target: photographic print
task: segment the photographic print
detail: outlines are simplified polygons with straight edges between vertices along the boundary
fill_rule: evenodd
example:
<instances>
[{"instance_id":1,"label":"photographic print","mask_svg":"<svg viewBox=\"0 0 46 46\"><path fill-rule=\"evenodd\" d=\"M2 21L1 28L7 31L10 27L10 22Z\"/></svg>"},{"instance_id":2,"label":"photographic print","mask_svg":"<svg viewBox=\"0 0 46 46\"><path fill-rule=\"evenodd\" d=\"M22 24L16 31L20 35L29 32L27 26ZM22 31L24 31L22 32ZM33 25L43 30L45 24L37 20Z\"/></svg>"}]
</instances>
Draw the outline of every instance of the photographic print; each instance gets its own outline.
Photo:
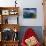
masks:
<instances>
[{"instance_id":1,"label":"photographic print","mask_svg":"<svg viewBox=\"0 0 46 46\"><path fill-rule=\"evenodd\" d=\"M2 15L9 15L9 10L2 10Z\"/></svg>"},{"instance_id":2,"label":"photographic print","mask_svg":"<svg viewBox=\"0 0 46 46\"><path fill-rule=\"evenodd\" d=\"M23 18L36 18L37 10L36 8L23 8Z\"/></svg>"}]
</instances>

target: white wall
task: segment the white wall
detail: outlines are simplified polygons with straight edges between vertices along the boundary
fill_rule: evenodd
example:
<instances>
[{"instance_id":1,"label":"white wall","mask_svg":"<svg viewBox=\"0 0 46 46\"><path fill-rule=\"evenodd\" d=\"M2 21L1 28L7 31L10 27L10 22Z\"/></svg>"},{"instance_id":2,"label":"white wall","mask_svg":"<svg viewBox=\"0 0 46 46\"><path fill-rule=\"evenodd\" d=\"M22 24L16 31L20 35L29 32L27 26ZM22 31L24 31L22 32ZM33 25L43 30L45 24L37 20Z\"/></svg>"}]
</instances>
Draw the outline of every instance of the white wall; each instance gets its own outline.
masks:
<instances>
[{"instance_id":1,"label":"white wall","mask_svg":"<svg viewBox=\"0 0 46 46\"><path fill-rule=\"evenodd\" d=\"M0 6L3 7L7 7L14 6L15 3L13 2L16 0L0 0Z\"/></svg>"},{"instance_id":2,"label":"white wall","mask_svg":"<svg viewBox=\"0 0 46 46\"><path fill-rule=\"evenodd\" d=\"M43 9L41 8L43 8L42 4L42 0L17 0L18 4L19 8L20 7L19 11L20 13L19 20L19 24L22 26L43 26ZM37 8L37 18L35 19L24 19L23 16L23 8ZM0 0L0 6L4 7L4 6L6 7L10 6L14 6L15 5L14 1L16 0L8 0L10 1L6 0Z\"/></svg>"},{"instance_id":3,"label":"white wall","mask_svg":"<svg viewBox=\"0 0 46 46\"><path fill-rule=\"evenodd\" d=\"M21 7L20 8L20 15L19 22L20 20L20 25L25 26L43 26L43 9L41 8L43 8L42 4L42 0L34 0L36 1L32 0L22 0L17 2L20 2ZM37 18L35 19L24 19L23 16L23 8L37 8Z\"/></svg>"}]
</instances>

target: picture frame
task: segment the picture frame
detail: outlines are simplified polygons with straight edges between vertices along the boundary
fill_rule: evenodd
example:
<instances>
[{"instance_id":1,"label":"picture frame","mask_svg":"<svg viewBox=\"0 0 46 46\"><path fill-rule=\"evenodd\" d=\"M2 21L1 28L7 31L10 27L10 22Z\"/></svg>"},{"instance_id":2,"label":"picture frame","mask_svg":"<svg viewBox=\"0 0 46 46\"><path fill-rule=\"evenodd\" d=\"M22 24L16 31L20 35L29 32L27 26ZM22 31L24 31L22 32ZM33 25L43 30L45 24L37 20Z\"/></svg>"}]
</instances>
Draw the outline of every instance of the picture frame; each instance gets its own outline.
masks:
<instances>
[{"instance_id":1,"label":"picture frame","mask_svg":"<svg viewBox=\"0 0 46 46\"><path fill-rule=\"evenodd\" d=\"M35 8L23 8L23 18L29 18L27 19L32 18L36 18L37 14L37 9Z\"/></svg>"},{"instance_id":2,"label":"picture frame","mask_svg":"<svg viewBox=\"0 0 46 46\"><path fill-rule=\"evenodd\" d=\"M9 10L2 10L2 15L9 15Z\"/></svg>"}]
</instances>

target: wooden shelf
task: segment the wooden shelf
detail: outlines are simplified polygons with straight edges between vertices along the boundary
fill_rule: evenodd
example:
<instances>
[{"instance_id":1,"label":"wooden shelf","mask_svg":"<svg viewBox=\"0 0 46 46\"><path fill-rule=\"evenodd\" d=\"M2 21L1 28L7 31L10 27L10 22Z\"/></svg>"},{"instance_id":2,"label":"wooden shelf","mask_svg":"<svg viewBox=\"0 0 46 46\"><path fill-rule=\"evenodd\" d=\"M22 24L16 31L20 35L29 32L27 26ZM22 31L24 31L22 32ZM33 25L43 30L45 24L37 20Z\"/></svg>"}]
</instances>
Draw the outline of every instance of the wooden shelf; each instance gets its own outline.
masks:
<instances>
[{"instance_id":1,"label":"wooden shelf","mask_svg":"<svg viewBox=\"0 0 46 46\"><path fill-rule=\"evenodd\" d=\"M5 41L4 43L4 41L0 44L3 46L18 46L18 43L20 42L16 41Z\"/></svg>"},{"instance_id":2,"label":"wooden shelf","mask_svg":"<svg viewBox=\"0 0 46 46\"><path fill-rule=\"evenodd\" d=\"M7 20L5 23L3 23L4 18L5 19L5 16L7 18L7 16L14 16L14 17L17 16L18 17L19 14L19 11L18 11L19 10L19 7L0 7L0 20L1 20L1 24L0 24L0 31L2 33L4 29L8 28L8 29L12 29L10 30L11 31L11 30L15 32L15 28L17 31L16 31L17 32L19 31L19 24L18 23L17 24L8 24ZM17 41L14 41L12 39L8 41L4 41L4 40L2 40L2 37L1 37L0 46L18 46L18 42L19 42L18 40ZM14 14L12 14L12 11ZM15 12L18 12L15 14ZM7 10L5 11L5 10ZM3 11L3 12L2 12ZM11 13L10 12L11 12ZM6 13L6 14L5 13ZM17 22L18 22L18 21ZM6 22L7 22L7 23ZM2 36L2 35L1 36Z\"/></svg>"},{"instance_id":3,"label":"wooden shelf","mask_svg":"<svg viewBox=\"0 0 46 46\"><path fill-rule=\"evenodd\" d=\"M1 30L6 29L4 28L9 28L13 30L14 32L15 27L19 32L19 25L18 24L14 25L16 24L1 24Z\"/></svg>"},{"instance_id":4,"label":"wooden shelf","mask_svg":"<svg viewBox=\"0 0 46 46\"><path fill-rule=\"evenodd\" d=\"M9 9L18 9L20 7L0 7L0 9L4 9L2 10Z\"/></svg>"},{"instance_id":5,"label":"wooden shelf","mask_svg":"<svg viewBox=\"0 0 46 46\"><path fill-rule=\"evenodd\" d=\"M14 41L10 40L11 41L2 41L6 43L11 42L9 43L15 42L13 43L18 42L20 41L18 40Z\"/></svg>"},{"instance_id":6,"label":"wooden shelf","mask_svg":"<svg viewBox=\"0 0 46 46\"><path fill-rule=\"evenodd\" d=\"M8 14L9 16L11 11L16 12L18 13L12 15L18 15L19 14L18 11L19 7L0 7L0 13L1 15L3 10L7 10L9 11L6 11L10 13ZM4 15L5 15L5 14L4 13Z\"/></svg>"},{"instance_id":7,"label":"wooden shelf","mask_svg":"<svg viewBox=\"0 0 46 46\"><path fill-rule=\"evenodd\" d=\"M2 23L7 21L7 25L8 23L8 18L5 19L7 20L5 21L2 20L6 18L5 17L10 16L19 16L19 7L0 7L0 11L1 19L1 24L4 24ZM9 12L13 12L13 14L11 13ZM2 13L2 11L3 11L3 12ZM14 12L15 12L15 13L14 14Z\"/></svg>"},{"instance_id":8,"label":"wooden shelf","mask_svg":"<svg viewBox=\"0 0 46 46\"><path fill-rule=\"evenodd\" d=\"M19 44L19 42L17 41L13 42L15 41L10 41L12 42L0 42L0 46L18 46Z\"/></svg>"}]
</instances>

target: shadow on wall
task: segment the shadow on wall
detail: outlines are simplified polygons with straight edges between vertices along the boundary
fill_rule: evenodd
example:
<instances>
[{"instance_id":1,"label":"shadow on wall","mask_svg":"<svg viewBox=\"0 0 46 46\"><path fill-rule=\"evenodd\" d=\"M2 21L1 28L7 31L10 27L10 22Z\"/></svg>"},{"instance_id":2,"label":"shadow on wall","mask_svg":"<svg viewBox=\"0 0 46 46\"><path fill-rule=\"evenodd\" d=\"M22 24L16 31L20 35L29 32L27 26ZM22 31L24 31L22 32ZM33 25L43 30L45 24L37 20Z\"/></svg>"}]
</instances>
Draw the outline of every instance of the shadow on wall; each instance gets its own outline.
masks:
<instances>
[{"instance_id":1,"label":"shadow on wall","mask_svg":"<svg viewBox=\"0 0 46 46\"><path fill-rule=\"evenodd\" d=\"M41 43L43 43L43 33L42 26L21 26L20 29L19 33L19 37L20 43L22 39L25 32L28 28L32 28L34 31L35 32L36 32L38 38Z\"/></svg>"}]
</instances>

